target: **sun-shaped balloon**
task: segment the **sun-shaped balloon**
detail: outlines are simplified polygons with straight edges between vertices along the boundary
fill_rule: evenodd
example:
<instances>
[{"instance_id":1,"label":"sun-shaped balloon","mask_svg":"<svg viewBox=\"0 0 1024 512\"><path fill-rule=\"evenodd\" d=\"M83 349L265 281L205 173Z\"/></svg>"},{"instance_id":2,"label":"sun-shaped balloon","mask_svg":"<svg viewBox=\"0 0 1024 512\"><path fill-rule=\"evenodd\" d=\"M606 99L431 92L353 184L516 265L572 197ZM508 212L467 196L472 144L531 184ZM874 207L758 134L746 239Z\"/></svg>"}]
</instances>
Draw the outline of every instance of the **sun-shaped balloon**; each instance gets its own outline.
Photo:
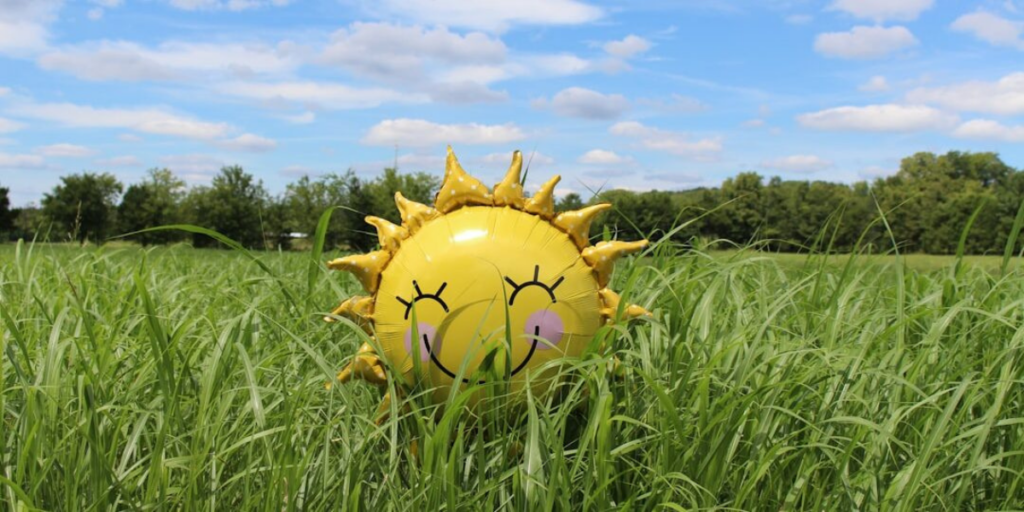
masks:
<instances>
[{"instance_id":1,"label":"sun-shaped balloon","mask_svg":"<svg viewBox=\"0 0 1024 512\"><path fill-rule=\"evenodd\" d=\"M332 316L346 316L374 335L382 355L369 344L363 344L352 361L337 376L342 382L355 378L386 385L390 367L409 383L422 379L435 385L434 401L443 401L450 386L480 383L504 375L513 389L521 388L529 371L560 357L578 356L603 324L651 314L634 304L619 310L619 296L607 287L615 260L646 247L647 241L589 243L590 222L610 204L600 204L556 215L553 191L561 177L550 178L532 197L524 198L521 180L522 154L515 150L508 173L493 191L463 170L449 146L444 181L432 208L395 194L403 225L372 216L365 219L377 229L380 249L367 254L352 255L328 262L329 268L353 273L371 297L351 297L332 312Z\"/></svg>"}]
</instances>

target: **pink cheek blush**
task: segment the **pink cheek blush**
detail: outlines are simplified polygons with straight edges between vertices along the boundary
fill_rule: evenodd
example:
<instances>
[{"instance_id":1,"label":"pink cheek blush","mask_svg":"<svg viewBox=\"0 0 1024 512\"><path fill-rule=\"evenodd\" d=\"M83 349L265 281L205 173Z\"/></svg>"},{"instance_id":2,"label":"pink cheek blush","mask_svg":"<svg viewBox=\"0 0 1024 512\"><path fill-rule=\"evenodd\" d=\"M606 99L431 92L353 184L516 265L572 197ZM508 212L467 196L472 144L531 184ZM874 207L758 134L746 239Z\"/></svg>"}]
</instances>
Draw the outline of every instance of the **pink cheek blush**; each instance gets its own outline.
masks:
<instances>
[{"instance_id":1,"label":"pink cheek blush","mask_svg":"<svg viewBox=\"0 0 1024 512\"><path fill-rule=\"evenodd\" d=\"M563 322L557 313L549 310L539 310L528 317L525 328L525 332L527 335L540 337L548 342L538 341L536 346L537 350L547 350L560 343L564 334L564 326ZM534 338L527 338L527 341L532 342Z\"/></svg>"},{"instance_id":2,"label":"pink cheek blush","mask_svg":"<svg viewBox=\"0 0 1024 512\"><path fill-rule=\"evenodd\" d=\"M436 329L428 323L422 322L417 323L419 351L420 359L423 363L429 361L431 349L438 352L441 348L435 344L436 336ZM404 339L405 347L411 356L415 355L412 339L413 331L411 327L406 331Z\"/></svg>"}]
</instances>

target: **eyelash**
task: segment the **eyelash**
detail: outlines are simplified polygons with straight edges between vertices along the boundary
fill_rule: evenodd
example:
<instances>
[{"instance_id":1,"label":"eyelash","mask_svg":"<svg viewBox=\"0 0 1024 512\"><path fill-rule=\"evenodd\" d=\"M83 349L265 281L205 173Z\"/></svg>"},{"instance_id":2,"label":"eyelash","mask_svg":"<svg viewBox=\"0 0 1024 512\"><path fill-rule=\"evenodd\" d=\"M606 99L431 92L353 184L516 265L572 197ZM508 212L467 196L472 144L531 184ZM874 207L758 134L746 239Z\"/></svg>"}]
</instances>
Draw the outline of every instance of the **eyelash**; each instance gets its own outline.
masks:
<instances>
[{"instance_id":1,"label":"eyelash","mask_svg":"<svg viewBox=\"0 0 1024 512\"><path fill-rule=\"evenodd\" d=\"M417 294L411 302L404 299L396 295L396 299L406 307L404 318L408 320L413 304L424 299L432 300L441 305L446 314L449 312L448 306L440 296L447 286L447 282L443 282L435 293L431 294L424 294L415 280L414 279L413 284Z\"/></svg>"},{"instance_id":2,"label":"eyelash","mask_svg":"<svg viewBox=\"0 0 1024 512\"><path fill-rule=\"evenodd\" d=\"M561 284L565 277L560 277L550 286L543 282L539 281L539 265L536 265L534 273L533 280L518 284L510 278L506 276L505 281L509 283L515 289L509 298L509 305L512 305L517 294L522 290L530 286L538 286L545 290L551 298L553 303L557 302L554 292L557 287Z\"/></svg>"}]
</instances>

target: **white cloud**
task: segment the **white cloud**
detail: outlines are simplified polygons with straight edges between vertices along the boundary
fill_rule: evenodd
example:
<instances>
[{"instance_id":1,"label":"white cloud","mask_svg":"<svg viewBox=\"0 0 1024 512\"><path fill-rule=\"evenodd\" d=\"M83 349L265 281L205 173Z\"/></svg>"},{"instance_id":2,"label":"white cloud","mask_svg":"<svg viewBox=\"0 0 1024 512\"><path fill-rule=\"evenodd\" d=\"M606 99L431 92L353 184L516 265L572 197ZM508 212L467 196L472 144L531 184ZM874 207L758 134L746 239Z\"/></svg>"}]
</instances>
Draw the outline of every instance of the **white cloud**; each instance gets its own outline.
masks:
<instances>
[{"instance_id":1,"label":"white cloud","mask_svg":"<svg viewBox=\"0 0 1024 512\"><path fill-rule=\"evenodd\" d=\"M424 88L433 100L446 103L461 104L502 102L508 99L508 92L491 90L484 85L468 81L441 83L430 84Z\"/></svg>"},{"instance_id":2,"label":"white cloud","mask_svg":"<svg viewBox=\"0 0 1024 512\"><path fill-rule=\"evenodd\" d=\"M626 121L617 123L609 128L609 133L614 135L635 138L639 139L642 147L654 150L663 151L680 156L698 159L711 159L717 156L722 150L722 142L720 138L708 138L697 140L691 140L688 134L664 130L647 126L635 121Z\"/></svg>"},{"instance_id":3,"label":"white cloud","mask_svg":"<svg viewBox=\"0 0 1024 512\"><path fill-rule=\"evenodd\" d=\"M580 163L586 164L609 165L620 164L629 162L631 159L619 155L609 150L597 149L593 149L580 156L577 160Z\"/></svg>"},{"instance_id":4,"label":"white cloud","mask_svg":"<svg viewBox=\"0 0 1024 512\"><path fill-rule=\"evenodd\" d=\"M230 77L251 77L255 75L281 75L296 69L300 64L300 51L295 44L287 41L273 46L258 44L227 44L195 43L171 41L150 49L133 42L121 41L99 41L67 46L45 53L39 57L38 64L44 69L64 72L85 80L155 81L178 80L189 78L206 78L213 74L220 74Z\"/></svg>"},{"instance_id":5,"label":"white cloud","mask_svg":"<svg viewBox=\"0 0 1024 512\"><path fill-rule=\"evenodd\" d=\"M92 3L103 7L110 8L115 8L120 6L123 4L123 0L91 0Z\"/></svg>"},{"instance_id":6,"label":"white cloud","mask_svg":"<svg viewBox=\"0 0 1024 512\"><path fill-rule=\"evenodd\" d=\"M799 173L813 173L828 169L833 166L833 162L827 160L815 155L792 155L784 157L762 161L761 164L762 168Z\"/></svg>"},{"instance_id":7,"label":"white cloud","mask_svg":"<svg viewBox=\"0 0 1024 512\"><path fill-rule=\"evenodd\" d=\"M1024 50L1024 40L1021 36L1024 32L1024 23L1013 21L985 11L979 11L959 17L951 26L952 30L970 33L977 38L997 46L1006 46Z\"/></svg>"},{"instance_id":8,"label":"white cloud","mask_svg":"<svg viewBox=\"0 0 1024 512\"><path fill-rule=\"evenodd\" d=\"M33 54L46 48L50 36L48 26L56 18L56 14L62 5L62 0L7 0L0 2L0 55L25 56Z\"/></svg>"},{"instance_id":9,"label":"white cloud","mask_svg":"<svg viewBox=\"0 0 1024 512\"><path fill-rule=\"evenodd\" d=\"M213 177L226 163L216 157L203 154L184 154L182 155L171 155L163 157L160 160L163 166L168 168L187 182L194 185L211 183Z\"/></svg>"},{"instance_id":10,"label":"white cloud","mask_svg":"<svg viewBox=\"0 0 1024 512\"><path fill-rule=\"evenodd\" d=\"M814 17L810 15L802 14L793 14L795 15L790 15L785 18L785 21L790 24L797 25L804 25L809 23L813 21Z\"/></svg>"},{"instance_id":11,"label":"white cloud","mask_svg":"<svg viewBox=\"0 0 1024 512\"><path fill-rule=\"evenodd\" d=\"M0 152L0 169L13 170L28 170L43 169L48 167L45 161L41 156L25 154L10 154Z\"/></svg>"},{"instance_id":12,"label":"white cloud","mask_svg":"<svg viewBox=\"0 0 1024 512\"><path fill-rule=\"evenodd\" d=\"M428 29L417 26L404 26L387 23L357 23L332 33L331 40L320 57L323 62L344 67L358 75L386 81L397 81L423 77L425 73L424 67L430 60L450 64L477 64L500 63L504 61L507 49L502 41L480 32L473 32L463 35L456 34L443 27Z\"/></svg>"},{"instance_id":13,"label":"white cloud","mask_svg":"<svg viewBox=\"0 0 1024 512\"><path fill-rule=\"evenodd\" d=\"M22 129L24 125L15 121L0 117L0 133L11 133Z\"/></svg>"},{"instance_id":14,"label":"white cloud","mask_svg":"<svg viewBox=\"0 0 1024 512\"><path fill-rule=\"evenodd\" d=\"M384 0L367 2L373 11L386 11L379 13L391 17L401 17L428 24L500 31L514 25L567 25L587 23L598 19L604 14L600 8L575 0L490 0L484 5L462 0Z\"/></svg>"},{"instance_id":15,"label":"white cloud","mask_svg":"<svg viewBox=\"0 0 1024 512\"><path fill-rule=\"evenodd\" d=\"M22 56L43 50L46 46L49 35L45 26L37 23L18 21L6 21L0 18L0 55Z\"/></svg>"},{"instance_id":16,"label":"white cloud","mask_svg":"<svg viewBox=\"0 0 1024 512\"><path fill-rule=\"evenodd\" d=\"M223 94L270 102L292 102L339 110L373 108L386 103L423 103L428 101L428 97L422 94L410 93L381 88L356 88L337 83L306 81L264 83L256 82L231 82L218 85L214 89Z\"/></svg>"},{"instance_id":17,"label":"white cloud","mask_svg":"<svg viewBox=\"0 0 1024 512\"><path fill-rule=\"evenodd\" d=\"M95 164L106 167L139 167L143 165L142 161L136 157L131 155L125 155L110 158L97 160Z\"/></svg>"},{"instance_id":18,"label":"white cloud","mask_svg":"<svg viewBox=\"0 0 1024 512\"><path fill-rule=\"evenodd\" d=\"M766 125L766 121L764 119L756 118L742 122L740 126L747 128L758 128L762 127Z\"/></svg>"},{"instance_id":19,"label":"white cloud","mask_svg":"<svg viewBox=\"0 0 1024 512\"><path fill-rule=\"evenodd\" d=\"M133 109L99 108L68 103L34 104L30 103L12 107L10 111L23 116L54 122L70 127L83 128L126 128L145 133L174 136L196 139L215 139L223 136L231 129L226 123L212 123L192 119L156 109Z\"/></svg>"},{"instance_id":20,"label":"white cloud","mask_svg":"<svg viewBox=\"0 0 1024 512\"><path fill-rule=\"evenodd\" d=\"M545 99L533 100L532 107L540 109L549 109L561 116L588 119L602 120L618 118L629 109L629 102L624 96L617 94L603 94L592 90L579 87L570 87L559 92L549 101Z\"/></svg>"},{"instance_id":21,"label":"white cloud","mask_svg":"<svg viewBox=\"0 0 1024 512\"><path fill-rule=\"evenodd\" d=\"M316 113L312 111L306 111L302 113L294 115L284 116L284 119L291 123L296 124L310 124L316 120Z\"/></svg>"},{"instance_id":22,"label":"white cloud","mask_svg":"<svg viewBox=\"0 0 1024 512\"><path fill-rule=\"evenodd\" d=\"M1007 142L1024 142L1024 125L1008 126L995 121L989 120L976 119L963 123L954 130L953 135L960 138L969 138L995 140Z\"/></svg>"},{"instance_id":23,"label":"white cloud","mask_svg":"<svg viewBox=\"0 0 1024 512\"><path fill-rule=\"evenodd\" d=\"M641 37L631 34L620 40L606 42L602 47L610 55L621 58L626 59L647 51L651 48L651 43L647 40Z\"/></svg>"},{"instance_id":24,"label":"white cloud","mask_svg":"<svg viewBox=\"0 0 1024 512\"><path fill-rule=\"evenodd\" d=\"M831 9L843 11L858 18L871 19L877 22L888 20L913 21L924 11L932 7L934 0L837 0L832 4Z\"/></svg>"},{"instance_id":25,"label":"white cloud","mask_svg":"<svg viewBox=\"0 0 1024 512\"><path fill-rule=\"evenodd\" d=\"M917 105L879 104L860 107L848 106L837 107L798 116L797 120L803 126L814 129L830 131L904 132L920 131L950 127L957 122L957 117L927 106Z\"/></svg>"},{"instance_id":26,"label":"white cloud","mask_svg":"<svg viewBox=\"0 0 1024 512\"><path fill-rule=\"evenodd\" d=\"M909 30L901 26L886 27L876 26L857 26L847 32L820 33L815 40L814 49L819 53L826 56L850 59L865 59L880 58L892 53L918 44L917 40Z\"/></svg>"},{"instance_id":27,"label":"white cloud","mask_svg":"<svg viewBox=\"0 0 1024 512\"><path fill-rule=\"evenodd\" d=\"M101 20L104 14L104 10L100 8L93 8L88 11L87 14L88 19L95 21Z\"/></svg>"},{"instance_id":28,"label":"white cloud","mask_svg":"<svg viewBox=\"0 0 1024 512\"><path fill-rule=\"evenodd\" d=\"M995 82L975 81L941 87L914 89L907 94L907 100L916 103L930 103L939 105L952 110L978 112L1002 115L1024 115L1024 72L1017 72L1007 75Z\"/></svg>"},{"instance_id":29,"label":"white cloud","mask_svg":"<svg viewBox=\"0 0 1024 512\"><path fill-rule=\"evenodd\" d=\"M502 40L481 32L472 32L462 35L453 32L444 27L430 28L383 23L357 23L332 33L331 41L318 58L321 63L340 67L360 77L372 79L405 89L427 94L434 100L451 103L474 103L503 101L508 98L506 93L490 90L485 84L524 72L528 66L505 62L507 49Z\"/></svg>"},{"instance_id":30,"label":"white cloud","mask_svg":"<svg viewBox=\"0 0 1024 512\"><path fill-rule=\"evenodd\" d=\"M135 134L128 133L124 134L118 135L118 139L123 142L135 143L142 142L144 139Z\"/></svg>"},{"instance_id":31,"label":"white cloud","mask_svg":"<svg viewBox=\"0 0 1024 512\"><path fill-rule=\"evenodd\" d=\"M96 151L83 146L65 143L60 143L39 147L35 149L35 153L48 157L81 158L88 157L96 154Z\"/></svg>"},{"instance_id":32,"label":"white cloud","mask_svg":"<svg viewBox=\"0 0 1024 512\"><path fill-rule=\"evenodd\" d=\"M215 142L216 145L222 148L235 151L256 152L266 152L274 150L278 146L275 140L247 133L234 138Z\"/></svg>"},{"instance_id":33,"label":"white cloud","mask_svg":"<svg viewBox=\"0 0 1024 512\"><path fill-rule=\"evenodd\" d=\"M445 143L478 144L496 144L522 140L525 136L519 127L512 123L500 125L484 125L475 123L459 124L440 124L418 119L401 118L385 120L372 127L361 140L362 144L373 145L425 146Z\"/></svg>"},{"instance_id":34,"label":"white cloud","mask_svg":"<svg viewBox=\"0 0 1024 512\"><path fill-rule=\"evenodd\" d=\"M293 0L183 0L170 0L170 5L176 8L189 11L208 10L219 10L240 11L269 6L282 7L288 5Z\"/></svg>"},{"instance_id":35,"label":"white cloud","mask_svg":"<svg viewBox=\"0 0 1024 512\"><path fill-rule=\"evenodd\" d=\"M678 113L689 114L710 110L711 106L695 98L678 94L672 94L669 98L665 99L651 98L641 98L636 100L637 104L654 109L659 113Z\"/></svg>"},{"instance_id":36,"label":"white cloud","mask_svg":"<svg viewBox=\"0 0 1024 512\"><path fill-rule=\"evenodd\" d=\"M877 75L872 77L866 82L858 87L859 90L865 92L883 92L890 89L887 79L883 76Z\"/></svg>"},{"instance_id":37,"label":"white cloud","mask_svg":"<svg viewBox=\"0 0 1024 512\"><path fill-rule=\"evenodd\" d=\"M532 69L534 74L542 76L565 76L579 74L589 72L595 69L593 63L587 60L568 53L560 53L562 54L537 55L522 59L522 64L528 69Z\"/></svg>"}]
</instances>

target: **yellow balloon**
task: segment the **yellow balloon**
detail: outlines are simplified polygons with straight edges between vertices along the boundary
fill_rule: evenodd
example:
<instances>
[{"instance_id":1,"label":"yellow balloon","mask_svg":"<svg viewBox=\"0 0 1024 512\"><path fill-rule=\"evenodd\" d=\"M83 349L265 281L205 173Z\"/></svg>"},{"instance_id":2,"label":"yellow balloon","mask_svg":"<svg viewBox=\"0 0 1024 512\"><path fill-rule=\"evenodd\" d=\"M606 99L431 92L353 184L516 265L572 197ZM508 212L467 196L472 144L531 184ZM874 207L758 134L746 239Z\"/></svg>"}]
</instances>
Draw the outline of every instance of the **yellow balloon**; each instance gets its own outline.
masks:
<instances>
[{"instance_id":1,"label":"yellow balloon","mask_svg":"<svg viewBox=\"0 0 1024 512\"><path fill-rule=\"evenodd\" d=\"M492 191L463 171L450 148L445 178L433 208L395 196L403 219L402 227L372 216L366 220L377 228L382 250L331 261L329 267L352 272L373 297L349 299L333 312L356 320L373 334L383 353L378 354L369 346L362 347L356 359L338 375L343 382L355 376L379 383L386 367L398 371L405 382L427 382L435 387L434 400L443 401L451 386L484 383L509 376L512 392L521 388L529 375L540 386L546 381L535 370L561 358L579 356L601 326L611 320L650 314L638 306L619 307L619 296L606 288L615 259L641 249L647 242L604 242L590 247L588 235L591 220L608 206L603 204L555 216L553 190L558 178L550 180L532 198L524 198L519 180L522 158L517 150L506 178ZM546 388L534 387L541 394Z\"/></svg>"}]
</instances>

